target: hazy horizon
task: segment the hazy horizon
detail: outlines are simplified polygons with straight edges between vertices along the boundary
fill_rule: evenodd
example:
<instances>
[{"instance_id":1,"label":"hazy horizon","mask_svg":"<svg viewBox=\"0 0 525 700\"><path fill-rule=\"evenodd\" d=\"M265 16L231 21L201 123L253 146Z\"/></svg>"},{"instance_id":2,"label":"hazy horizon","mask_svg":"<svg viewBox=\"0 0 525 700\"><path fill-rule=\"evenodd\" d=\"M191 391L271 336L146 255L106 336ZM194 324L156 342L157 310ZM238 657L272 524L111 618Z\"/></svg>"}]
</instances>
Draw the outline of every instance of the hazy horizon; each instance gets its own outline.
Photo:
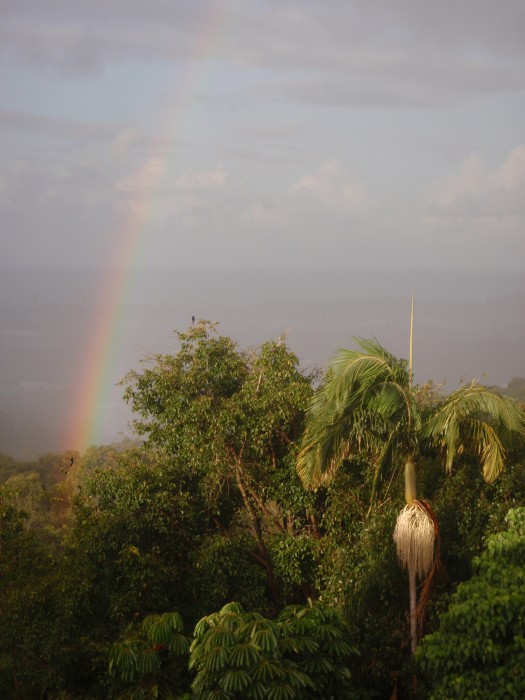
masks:
<instances>
[{"instance_id":1,"label":"hazy horizon","mask_svg":"<svg viewBox=\"0 0 525 700\"><path fill-rule=\"evenodd\" d=\"M178 351L174 329L183 330L191 324L191 316L219 322L218 332L232 337L243 348L252 347L286 332L288 345L298 355L302 368L324 367L338 347L354 347L353 336L374 337L398 356L407 357L410 295L415 290L415 379L420 383L432 378L452 390L461 379L477 378L502 387L515 376L525 376L525 280L521 274L504 271L445 271L317 270L309 276L300 270L245 269L213 270L137 270L115 318L115 341L105 401L99 408L104 424L99 440L108 444L128 434L129 410L123 403L117 383L128 370L140 368L140 360L151 354ZM33 268L4 270L0 278L1 303L0 410L15 421L14 433L35 432L27 437L28 451L75 448L64 443L64 426L78 399L79 373L83 372L83 349L88 343L103 305L99 295L108 271L59 268L37 270ZM10 452L9 433L0 432L0 452Z\"/></svg>"}]
</instances>

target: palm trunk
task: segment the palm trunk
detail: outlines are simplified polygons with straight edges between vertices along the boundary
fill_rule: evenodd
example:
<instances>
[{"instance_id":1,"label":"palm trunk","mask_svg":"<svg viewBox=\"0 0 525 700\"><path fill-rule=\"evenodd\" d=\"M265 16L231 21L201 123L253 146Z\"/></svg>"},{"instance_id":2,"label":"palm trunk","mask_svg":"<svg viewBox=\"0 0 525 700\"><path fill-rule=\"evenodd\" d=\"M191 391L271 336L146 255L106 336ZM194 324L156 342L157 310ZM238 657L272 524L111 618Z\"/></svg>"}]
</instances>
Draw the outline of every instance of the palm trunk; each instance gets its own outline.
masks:
<instances>
[{"instance_id":1,"label":"palm trunk","mask_svg":"<svg viewBox=\"0 0 525 700\"><path fill-rule=\"evenodd\" d=\"M409 607L411 651L414 655L417 647L417 619L416 615L417 603L416 572L414 562L412 561L408 563L409 588L410 608ZM412 457L408 457L405 463L405 498L407 506L411 506L416 498L416 482L415 465Z\"/></svg>"},{"instance_id":2,"label":"palm trunk","mask_svg":"<svg viewBox=\"0 0 525 700\"><path fill-rule=\"evenodd\" d=\"M405 463L405 487L406 505L397 518L394 534L398 558L404 568L408 570L410 607L409 615L410 629L410 644L412 655L416 650L418 642L417 601L417 578L423 579L432 568L434 561L434 553L436 532L434 520L430 513L429 509L416 499L416 486L415 465L413 460L410 456Z\"/></svg>"},{"instance_id":3,"label":"palm trunk","mask_svg":"<svg viewBox=\"0 0 525 700\"><path fill-rule=\"evenodd\" d=\"M415 654L418 640L417 637L417 617L416 613L417 605L416 574L415 568L413 564L409 564L408 570L409 584L410 607L409 611L410 623L410 630L411 650L412 654Z\"/></svg>"},{"instance_id":4,"label":"palm trunk","mask_svg":"<svg viewBox=\"0 0 525 700\"><path fill-rule=\"evenodd\" d=\"M415 465L412 457L408 457L405 463L405 498L407 506L412 504L416 498L416 482Z\"/></svg>"}]
</instances>

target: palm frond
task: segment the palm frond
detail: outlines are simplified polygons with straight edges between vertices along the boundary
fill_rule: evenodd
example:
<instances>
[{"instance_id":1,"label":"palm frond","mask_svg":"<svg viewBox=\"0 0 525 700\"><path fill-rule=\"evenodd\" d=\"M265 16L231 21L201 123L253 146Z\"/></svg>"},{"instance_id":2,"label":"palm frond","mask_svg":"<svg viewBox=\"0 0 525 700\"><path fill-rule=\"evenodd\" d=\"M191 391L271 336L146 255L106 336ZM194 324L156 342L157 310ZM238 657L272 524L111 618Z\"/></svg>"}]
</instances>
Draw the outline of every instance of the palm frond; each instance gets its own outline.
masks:
<instances>
[{"instance_id":1,"label":"palm frond","mask_svg":"<svg viewBox=\"0 0 525 700\"><path fill-rule=\"evenodd\" d=\"M464 451L478 457L483 467L483 475L486 481L493 481L503 468L505 453L503 442L505 438L523 441L525 437L525 416L517 403L508 397L502 395L495 389L486 387L473 382L450 395L434 414L430 416L422 429L423 436L444 451L446 469L450 472L457 457Z\"/></svg>"},{"instance_id":2,"label":"palm frond","mask_svg":"<svg viewBox=\"0 0 525 700\"><path fill-rule=\"evenodd\" d=\"M330 479L342 462L350 456L359 452L367 452L374 459L379 458L378 467L387 465L385 446L395 426L410 425L417 415L409 388L409 376L404 361L399 360L389 353L375 340L356 339L361 350L339 350L332 362L323 383L314 396L308 409L306 427L297 464L298 474L307 487L314 487Z\"/></svg>"},{"instance_id":3,"label":"palm frond","mask_svg":"<svg viewBox=\"0 0 525 700\"><path fill-rule=\"evenodd\" d=\"M389 436L384 446L383 450L377 463L374 475L374 479L372 485L371 501L373 502L380 491L387 474L392 471L394 458L394 441L395 435L393 431Z\"/></svg>"},{"instance_id":4,"label":"palm frond","mask_svg":"<svg viewBox=\"0 0 525 700\"><path fill-rule=\"evenodd\" d=\"M467 451L478 456L483 468L483 478L489 483L493 482L503 469L505 456L505 450L502 443L497 434L496 430L488 423L481 420L473 419L465 422L465 443Z\"/></svg>"}]
</instances>

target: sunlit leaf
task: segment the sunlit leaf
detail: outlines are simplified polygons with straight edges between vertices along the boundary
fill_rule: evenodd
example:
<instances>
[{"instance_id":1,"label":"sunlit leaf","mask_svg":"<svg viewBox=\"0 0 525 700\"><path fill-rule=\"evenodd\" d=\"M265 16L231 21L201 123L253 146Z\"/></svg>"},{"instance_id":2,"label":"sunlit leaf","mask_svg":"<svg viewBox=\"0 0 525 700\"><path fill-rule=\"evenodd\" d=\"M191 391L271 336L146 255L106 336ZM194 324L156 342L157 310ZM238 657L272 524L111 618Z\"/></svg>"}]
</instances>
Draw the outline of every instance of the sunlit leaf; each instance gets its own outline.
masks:
<instances>
[{"instance_id":1,"label":"sunlit leaf","mask_svg":"<svg viewBox=\"0 0 525 700\"><path fill-rule=\"evenodd\" d=\"M244 643L242 644L238 644L232 648L230 659L230 664L235 667L244 668L251 666L260 656L260 648L252 643Z\"/></svg>"},{"instance_id":2,"label":"sunlit leaf","mask_svg":"<svg viewBox=\"0 0 525 700\"><path fill-rule=\"evenodd\" d=\"M230 655L230 649L218 646L209 649L206 657L205 666L209 672L216 672L222 670L228 664Z\"/></svg>"},{"instance_id":3,"label":"sunlit leaf","mask_svg":"<svg viewBox=\"0 0 525 700\"><path fill-rule=\"evenodd\" d=\"M173 633L170 624L165 620L159 617L157 617L152 620L147 629L147 636L150 641L155 644L163 644L168 645Z\"/></svg>"},{"instance_id":4,"label":"sunlit leaf","mask_svg":"<svg viewBox=\"0 0 525 700\"><path fill-rule=\"evenodd\" d=\"M220 684L223 689L230 692L240 693L246 689L250 685L251 681L250 675L244 669L230 669L224 674L220 680Z\"/></svg>"}]
</instances>

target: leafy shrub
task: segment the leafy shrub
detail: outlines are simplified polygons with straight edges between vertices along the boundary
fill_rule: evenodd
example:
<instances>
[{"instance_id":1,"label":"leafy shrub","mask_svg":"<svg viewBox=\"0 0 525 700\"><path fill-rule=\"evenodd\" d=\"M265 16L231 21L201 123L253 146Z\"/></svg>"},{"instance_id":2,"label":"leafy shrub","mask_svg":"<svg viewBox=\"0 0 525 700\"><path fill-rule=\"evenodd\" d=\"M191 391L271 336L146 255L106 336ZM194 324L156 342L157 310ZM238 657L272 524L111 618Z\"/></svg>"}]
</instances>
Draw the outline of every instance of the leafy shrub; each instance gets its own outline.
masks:
<instances>
[{"instance_id":1,"label":"leafy shrub","mask_svg":"<svg viewBox=\"0 0 525 700\"><path fill-rule=\"evenodd\" d=\"M112 645L109 654L109 673L121 679L129 687L119 697L148 698L173 697L173 692L180 691L184 681L189 643L189 639L184 635L182 619L177 612L168 612L161 615L151 615L145 618L140 626L130 635Z\"/></svg>"},{"instance_id":2,"label":"leafy shrub","mask_svg":"<svg viewBox=\"0 0 525 700\"><path fill-rule=\"evenodd\" d=\"M506 520L509 530L488 537L486 550L474 561L475 575L459 586L446 613L441 616L439 631L425 637L417 653L417 659L429 682L431 699L438 700L468 698L516 699L525 697L525 507L509 510Z\"/></svg>"},{"instance_id":3,"label":"leafy shrub","mask_svg":"<svg viewBox=\"0 0 525 700\"><path fill-rule=\"evenodd\" d=\"M350 655L355 652L344 639L344 630L341 619L335 610L323 604L310 602L304 606L287 606L274 621L255 613L246 613L238 603L229 603L218 612L204 618L197 624L190 654L190 667L196 674L192 687L197 699L212 698L223 700L287 700L343 698L352 697L349 682L350 674L346 664Z\"/></svg>"}]
</instances>

